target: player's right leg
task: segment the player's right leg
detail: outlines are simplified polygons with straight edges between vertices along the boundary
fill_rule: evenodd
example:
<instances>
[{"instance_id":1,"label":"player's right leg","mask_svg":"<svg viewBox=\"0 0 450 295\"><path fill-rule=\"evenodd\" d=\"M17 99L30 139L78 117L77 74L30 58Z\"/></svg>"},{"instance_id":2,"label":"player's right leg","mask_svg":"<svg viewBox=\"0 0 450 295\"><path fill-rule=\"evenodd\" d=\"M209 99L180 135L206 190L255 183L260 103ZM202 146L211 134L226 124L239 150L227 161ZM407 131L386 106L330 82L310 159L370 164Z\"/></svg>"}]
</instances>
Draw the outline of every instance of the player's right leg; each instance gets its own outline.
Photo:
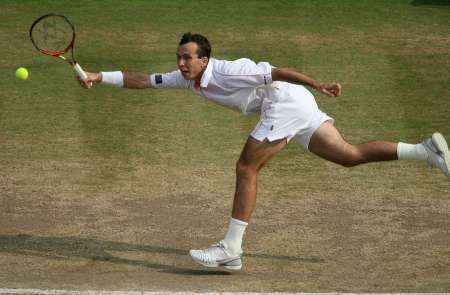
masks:
<instances>
[{"instance_id":1,"label":"player's right leg","mask_svg":"<svg viewBox=\"0 0 450 295\"><path fill-rule=\"evenodd\" d=\"M417 144L396 143L387 141L374 141L361 144L353 145L345 141L337 129L329 122L325 122L317 129L311 137L308 148L312 152L325 159L344 166L349 167L370 162L394 160L400 159L411 160L411 159L427 161L431 167L438 167L450 180L450 154L447 143L442 135L438 133L434 133L430 138L426 139L423 143Z\"/></svg>"},{"instance_id":2,"label":"player's right leg","mask_svg":"<svg viewBox=\"0 0 450 295\"><path fill-rule=\"evenodd\" d=\"M224 240L210 246L209 248L197 250L191 250L190 255L195 262L207 267L222 267L232 270L240 270L242 266L242 248L241 250L242 241L246 227L256 204L257 174L260 169L287 144L287 140L284 138L272 141L265 139L262 141L249 137L246 143L236 166L236 189L233 204L232 217L226 234Z\"/></svg>"}]
</instances>

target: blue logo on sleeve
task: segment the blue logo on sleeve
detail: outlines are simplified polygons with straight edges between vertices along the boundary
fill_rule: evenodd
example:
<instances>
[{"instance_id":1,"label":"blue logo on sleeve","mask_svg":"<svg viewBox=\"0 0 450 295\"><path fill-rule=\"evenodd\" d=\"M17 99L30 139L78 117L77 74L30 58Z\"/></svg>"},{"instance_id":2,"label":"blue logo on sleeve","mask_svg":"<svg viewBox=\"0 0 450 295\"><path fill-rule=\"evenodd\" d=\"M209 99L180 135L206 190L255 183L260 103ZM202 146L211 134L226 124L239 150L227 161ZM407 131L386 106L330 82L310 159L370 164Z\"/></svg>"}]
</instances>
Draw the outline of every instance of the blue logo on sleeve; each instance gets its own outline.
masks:
<instances>
[{"instance_id":1,"label":"blue logo on sleeve","mask_svg":"<svg viewBox=\"0 0 450 295\"><path fill-rule=\"evenodd\" d=\"M157 75L156 74L155 79L156 84L162 84L163 80L162 82L162 75Z\"/></svg>"}]
</instances>

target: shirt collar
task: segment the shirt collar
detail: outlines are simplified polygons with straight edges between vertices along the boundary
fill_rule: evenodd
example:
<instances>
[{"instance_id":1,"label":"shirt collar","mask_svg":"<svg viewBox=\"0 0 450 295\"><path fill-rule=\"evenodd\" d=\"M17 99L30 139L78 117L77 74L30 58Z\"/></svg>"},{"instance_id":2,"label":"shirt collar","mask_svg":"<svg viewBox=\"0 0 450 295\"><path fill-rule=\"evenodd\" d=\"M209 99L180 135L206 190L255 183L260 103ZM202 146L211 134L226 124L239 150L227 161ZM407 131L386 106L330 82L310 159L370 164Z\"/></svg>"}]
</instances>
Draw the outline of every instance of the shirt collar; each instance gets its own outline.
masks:
<instances>
[{"instance_id":1,"label":"shirt collar","mask_svg":"<svg viewBox=\"0 0 450 295\"><path fill-rule=\"evenodd\" d=\"M204 88L208 86L208 84L211 79L212 75L213 63L215 60L214 58L210 58L208 62L208 64L201 78L200 83L200 87Z\"/></svg>"}]
</instances>

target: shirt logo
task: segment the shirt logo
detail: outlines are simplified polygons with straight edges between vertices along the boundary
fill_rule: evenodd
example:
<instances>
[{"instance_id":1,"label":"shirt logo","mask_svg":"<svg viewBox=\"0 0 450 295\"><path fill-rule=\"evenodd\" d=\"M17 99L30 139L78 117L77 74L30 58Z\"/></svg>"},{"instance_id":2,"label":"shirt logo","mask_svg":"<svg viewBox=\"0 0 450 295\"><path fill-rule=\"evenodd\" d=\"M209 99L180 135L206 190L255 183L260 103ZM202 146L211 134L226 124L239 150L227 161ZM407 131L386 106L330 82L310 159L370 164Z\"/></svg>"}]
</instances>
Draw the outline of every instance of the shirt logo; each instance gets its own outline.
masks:
<instances>
[{"instance_id":1,"label":"shirt logo","mask_svg":"<svg viewBox=\"0 0 450 295\"><path fill-rule=\"evenodd\" d=\"M267 83L266 76L262 76L264 77L264 84L267 85Z\"/></svg>"},{"instance_id":2,"label":"shirt logo","mask_svg":"<svg viewBox=\"0 0 450 295\"><path fill-rule=\"evenodd\" d=\"M162 84L163 80L162 79L162 75L157 75L156 74L155 79L156 84Z\"/></svg>"}]
</instances>

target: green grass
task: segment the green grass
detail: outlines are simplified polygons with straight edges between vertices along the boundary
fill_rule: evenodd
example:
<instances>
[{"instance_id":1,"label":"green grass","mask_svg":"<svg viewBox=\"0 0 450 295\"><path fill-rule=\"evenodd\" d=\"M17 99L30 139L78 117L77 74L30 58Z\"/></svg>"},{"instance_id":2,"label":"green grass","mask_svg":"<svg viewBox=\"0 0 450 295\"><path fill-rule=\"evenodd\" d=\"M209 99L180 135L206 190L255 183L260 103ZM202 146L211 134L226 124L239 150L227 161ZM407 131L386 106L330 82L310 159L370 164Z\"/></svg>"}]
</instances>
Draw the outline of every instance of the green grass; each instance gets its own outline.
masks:
<instances>
[{"instance_id":1,"label":"green grass","mask_svg":"<svg viewBox=\"0 0 450 295\"><path fill-rule=\"evenodd\" d=\"M0 5L0 153L0 195L27 192L31 195L35 188L52 196L76 190L80 198L116 190L125 195L146 194L152 191L146 181L169 192L202 189L205 195L224 194L232 196L234 164L248 135L258 120L257 116L246 117L215 105L187 91L175 90L122 90L99 86L87 91L77 85L72 69L59 60L44 56L35 51L28 37L29 26L36 17L52 11L66 14L75 24L77 31L76 56L83 67L90 71L123 69L148 72L174 70L176 66L174 54L181 34L188 31L201 32L211 40L214 57L226 59L246 57L284 67L292 67L324 81L340 81L344 87L344 95L336 100L317 95L319 106L336 119L336 125L352 143L380 139L418 142L437 129L450 139L450 41L449 32L450 6L443 1L349 1L65 1L23 1L1 0ZM418 184L413 176L404 180L398 178L405 171L390 164L379 164L348 170L338 168L314 157L292 142L263 170L261 186L262 199L270 203L272 195L287 202L298 197L294 192L299 186L310 194L340 194L351 200L357 199L358 191L365 186L375 194L397 196L397 189L404 194L431 194L436 198L448 193L448 185L439 174L437 183L432 183L418 163L405 163L422 182ZM395 288L375 287L371 290L400 290L449 291L441 272L437 280L417 286L400 285ZM28 81L17 81L13 75L18 66L28 67L30 74ZM362 290L337 284L335 290ZM320 281L322 291L335 285ZM275 288L285 290L290 287L282 285ZM349 209L353 204L347 199Z\"/></svg>"}]
</instances>

